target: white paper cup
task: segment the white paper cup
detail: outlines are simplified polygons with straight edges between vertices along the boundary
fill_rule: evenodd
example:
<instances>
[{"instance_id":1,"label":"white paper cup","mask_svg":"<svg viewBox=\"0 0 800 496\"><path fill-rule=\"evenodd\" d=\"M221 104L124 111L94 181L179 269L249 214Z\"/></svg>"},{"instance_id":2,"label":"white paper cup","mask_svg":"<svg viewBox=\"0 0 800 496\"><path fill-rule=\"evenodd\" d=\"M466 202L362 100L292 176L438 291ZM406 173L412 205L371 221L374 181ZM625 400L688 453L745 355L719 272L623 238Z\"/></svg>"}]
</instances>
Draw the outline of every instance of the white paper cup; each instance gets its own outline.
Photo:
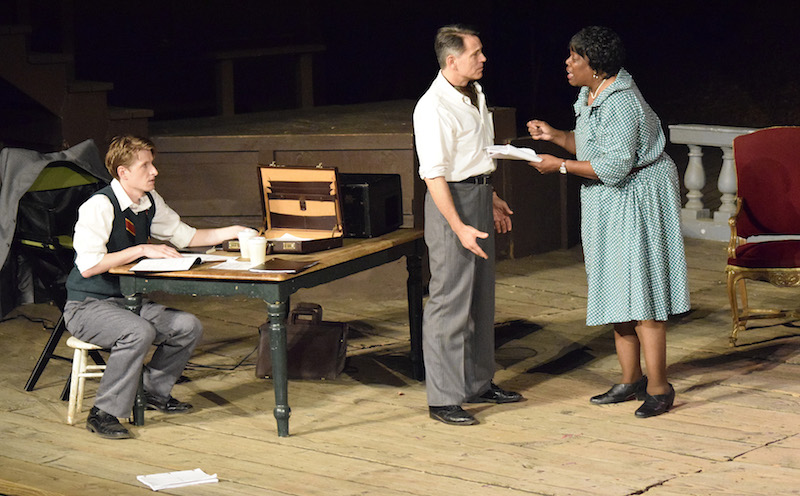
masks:
<instances>
[{"instance_id":1,"label":"white paper cup","mask_svg":"<svg viewBox=\"0 0 800 496\"><path fill-rule=\"evenodd\" d=\"M267 242L266 238L260 236L249 238L248 243L249 259L253 265L264 263L266 260L266 254Z\"/></svg>"},{"instance_id":2,"label":"white paper cup","mask_svg":"<svg viewBox=\"0 0 800 496\"><path fill-rule=\"evenodd\" d=\"M250 255L248 249L248 240L256 236L258 232L252 229L243 230L238 233L238 237L239 243L240 248L241 258L245 259L249 259Z\"/></svg>"}]
</instances>

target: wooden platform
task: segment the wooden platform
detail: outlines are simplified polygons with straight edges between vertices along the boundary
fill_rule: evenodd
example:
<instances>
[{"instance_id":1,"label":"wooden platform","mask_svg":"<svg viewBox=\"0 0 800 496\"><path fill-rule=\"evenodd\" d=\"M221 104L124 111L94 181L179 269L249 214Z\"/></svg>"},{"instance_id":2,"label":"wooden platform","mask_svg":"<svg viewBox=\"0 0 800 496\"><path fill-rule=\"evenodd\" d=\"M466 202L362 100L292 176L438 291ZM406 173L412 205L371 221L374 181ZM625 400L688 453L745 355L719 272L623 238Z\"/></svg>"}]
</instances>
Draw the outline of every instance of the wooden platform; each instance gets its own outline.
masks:
<instances>
[{"instance_id":1,"label":"wooden platform","mask_svg":"<svg viewBox=\"0 0 800 496\"><path fill-rule=\"evenodd\" d=\"M159 168L158 191L170 200L170 205L191 223L216 221L224 225L234 220L259 226L263 215L257 176L257 166L268 164L336 167L342 172L401 174L402 183L404 227L414 226L413 209L414 198L421 198L422 182L415 173L411 119L414 102L405 100L372 104L323 107L153 123L151 133L158 150L156 162Z\"/></svg>"},{"instance_id":2,"label":"wooden platform","mask_svg":"<svg viewBox=\"0 0 800 496\"><path fill-rule=\"evenodd\" d=\"M425 187L419 176L415 157L412 116L415 103L412 99L361 104L321 107L151 123L151 132L158 151L155 162L159 171L157 190L189 224L199 227L213 227L235 223L260 227L263 215L257 168L268 164L337 167L339 172L393 174L401 176L403 227L421 227ZM577 242L577 225L578 179L555 175L541 176L522 161L501 161L493 177L493 186L515 211L516 219L527 228L516 230L496 247L499 258L513 258L571 246ZM496 142L507 143L516 139L515 108L497 107L493 109ZM520 146L536 146L539 151L553 153L553 145L533 142L529 139ZM543 208L551 211L551 215L540 215Z\"/></svg>"},{"instance_id":3,"label":"wooden platform","mask_svg":"<svg viewBox=\"0 0 800 496\"><path fill-rule=\"evenodd\" d=\"M297 294L294 300L322 303L326 320L348 321L352 327L347 371L335 381L290 381L292 436L280 439L275 433L271 381L254 379L255 327L265 320L265 305L259 301L231 298L157 297L199 315L206 328L205 338L174 395L197 406L194 413L177 417L148 411L144 427L132 427L136 439L108 442L86 432L83 423L96 386L90 380L88 404L73 427L66 424L66 404L57 400L69 368L65 362L51 363L33 393L23 392L23 385L49 333L39 324L20 317L0 323L3 346L0 418L0 495L67 495L152 494L135 479L137 475L198 468L218 475L221 482L164 492L179 495L506 495L798 495L800 475L800 332L796 327L772 326L744 333L737 348L727 346L730 321L723 280L725 244L687 239L693 311L673 321L668 339L669 375L677 391L676 408L664 416L642 420L633 418L636 402L599 407L587 401L619 378L610 328L585 326L585 276L579 248L500 262L497 289L497 383L522 392L528 400L514 405L470 405L481 425L457 428L432 421L427 414L424 385L410 379L404 287L384 284L387 278L404 277L403 261ZM798 293L755 284L750 298L794 305ZM52 308L40 305L17 309L12 315L55 318Z\"/></svg>"}]
</instances>

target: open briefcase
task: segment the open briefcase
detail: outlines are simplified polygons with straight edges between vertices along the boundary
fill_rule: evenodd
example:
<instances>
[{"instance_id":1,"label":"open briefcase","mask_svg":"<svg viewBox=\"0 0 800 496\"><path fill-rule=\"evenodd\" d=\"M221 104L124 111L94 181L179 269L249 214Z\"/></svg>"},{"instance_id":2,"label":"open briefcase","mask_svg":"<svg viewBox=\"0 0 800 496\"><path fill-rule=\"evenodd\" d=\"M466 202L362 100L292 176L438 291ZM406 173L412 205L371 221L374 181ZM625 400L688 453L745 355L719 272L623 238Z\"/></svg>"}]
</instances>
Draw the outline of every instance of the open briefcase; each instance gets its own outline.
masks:
<instances>
[{"instance_id":1,"label":"open briefcase","mask_svg":"<svg viewBox=\"0 0 800 496\"><path fill-rule=\"evenodd\" d=\"M326 322L322 320L322 306L312 303L299 303L291 312L287 320L287 374L289 379L336 379L345 367L348 324L339 322ZM270 346L269 321L259 327L259 343L256 367L256 378L272 377L272 366Z\"/></svg>"},{"instance_id":2,"label":"open briefcase","mask_svg":"<svg viewBox=\"0 0 800 496\"><path fill-rule=\"evenodd\" d=\"M264 235L268 241L268 249L273 253L308 253L342 246L344 232L337 177L337 169L333 167L310 167L273 165L260 166L258 170L264 219Z\"/></svg>"}]
</instances>

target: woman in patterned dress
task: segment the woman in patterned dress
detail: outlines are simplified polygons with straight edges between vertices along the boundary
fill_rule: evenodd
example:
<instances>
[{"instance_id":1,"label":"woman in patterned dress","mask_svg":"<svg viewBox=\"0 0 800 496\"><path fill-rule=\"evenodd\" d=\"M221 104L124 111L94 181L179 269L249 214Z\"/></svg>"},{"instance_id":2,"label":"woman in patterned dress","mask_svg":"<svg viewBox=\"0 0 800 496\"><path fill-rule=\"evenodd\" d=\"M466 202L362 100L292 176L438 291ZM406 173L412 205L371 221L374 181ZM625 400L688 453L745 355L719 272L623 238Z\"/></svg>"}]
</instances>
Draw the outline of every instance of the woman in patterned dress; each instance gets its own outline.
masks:
<instances>
[{"instance_id":1,"label":"woman in patterned dress","mask_svg":"<svg viewBox=\"0 0 800 496\"><path fill-rule=\"evenodd\" d=\"M587 325L613 324L616 350L622 373L621 381L606 392L591 398L593 404L617 403L634 399L645 400L634 415L641 418L662 414L673 406L675 392L666 375L666 322L669 316L689 311L689 297L683 241L680 228L680 191L675 164L664 151L666 139L659 119L645 101L629 73L623 68L624 48L618 35L608 28L594 26L583 29L571 38L566 66L568 84L581 89L575 104L576 125L574 131L559 130L542 121L532 120L527 125L532 139L551 141L576 156L576 161L543 154L541 162L530 164L542 173L574 174L582 178L581 195L582 214L581 231L588 284ZM643 375L639 357L643 351L647 374Z\"/></svg>"}]
</instances>

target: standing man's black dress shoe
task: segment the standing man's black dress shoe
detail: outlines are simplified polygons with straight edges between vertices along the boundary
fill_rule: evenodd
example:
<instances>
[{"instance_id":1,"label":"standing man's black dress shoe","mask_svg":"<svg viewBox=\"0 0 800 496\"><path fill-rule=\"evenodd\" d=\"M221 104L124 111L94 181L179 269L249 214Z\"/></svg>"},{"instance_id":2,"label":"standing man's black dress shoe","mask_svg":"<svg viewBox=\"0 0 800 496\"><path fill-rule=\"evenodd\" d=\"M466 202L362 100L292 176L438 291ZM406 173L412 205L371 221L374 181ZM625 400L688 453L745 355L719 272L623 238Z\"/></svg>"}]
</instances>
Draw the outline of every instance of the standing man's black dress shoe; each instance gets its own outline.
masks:
<instances>
[{"instance_id":1,"label":"standing man's black dress shoe","mask_svg":"<svg viewBox=\"0 0 800 496\"><path fill-rule=\"evenodd\" d=\"M662 414L668 411L673 405L675 397L675 391L672 385L668 383L669 387L669 392L661 395L653 395L647 394L643 404L636 410L635 415L638 418L646 418Z\"/></svg>"},{"instance_id":2,"label":"standing man's black dress shoe","mask_svg":"<svg viewBox=\"0 0 800 496\"><path fill-rule=\"evenodd\" d=\"M518 402L523 399L522 395L516 392L503 390L492 382L488 390L482 394L467 401L469 403L507 403Z\"/></svg>"},{"instance_id":3,"label":"standing man's black dress shoe","mask_svg":"<svg viewBox=\"0 0 800 496\"><path fill-rule=\"evenodd\" d=\"M157 410L163 413L186 413L192 410L194 408L191 404L180 401L171 396L165 401L154 396L149 393L145 392L145 396L147 404L146 408L149 410Z\"/></svg>"},{"instance_id":4,"label":"standing man's black dress shoe","mask_svg":"<svg viewBox=\"0 0 800 496\"><path fill-rule=\"evenodd\" d=\"M450 425L474 425L480 423L473 416L457 405L446 405L448 406L429 407L430 417L434 419Z\"/></svg>"},{"instance_id":5,"label":"standing man's black dress shoe","mask_svg":"<svg viewBox=\"0 0 800 496\"><path fill-rule=\"evenodd\" d=\"M124 427L120 423L116 417L101 410L96 407L92 407L86 422L86 428L91 432L95 433L104 438L111 439L127 439L132 437L131 433Z\"/></svg>"},{"instance_id":6,"label":"standing man's black dress shoe","mask_svg":"<svg viewBox=\"0 0 800 496\"><path fill-rule=\"evenodd\" d=\"M594 404L609 404L623 402L635 399L640 400L644 400L647 395L646 390L648 381L646 376L642 376L639 380L633 383L621 384L615 384L605 393L590 398L590 402Z\"/></svg>"}]
</instances>

